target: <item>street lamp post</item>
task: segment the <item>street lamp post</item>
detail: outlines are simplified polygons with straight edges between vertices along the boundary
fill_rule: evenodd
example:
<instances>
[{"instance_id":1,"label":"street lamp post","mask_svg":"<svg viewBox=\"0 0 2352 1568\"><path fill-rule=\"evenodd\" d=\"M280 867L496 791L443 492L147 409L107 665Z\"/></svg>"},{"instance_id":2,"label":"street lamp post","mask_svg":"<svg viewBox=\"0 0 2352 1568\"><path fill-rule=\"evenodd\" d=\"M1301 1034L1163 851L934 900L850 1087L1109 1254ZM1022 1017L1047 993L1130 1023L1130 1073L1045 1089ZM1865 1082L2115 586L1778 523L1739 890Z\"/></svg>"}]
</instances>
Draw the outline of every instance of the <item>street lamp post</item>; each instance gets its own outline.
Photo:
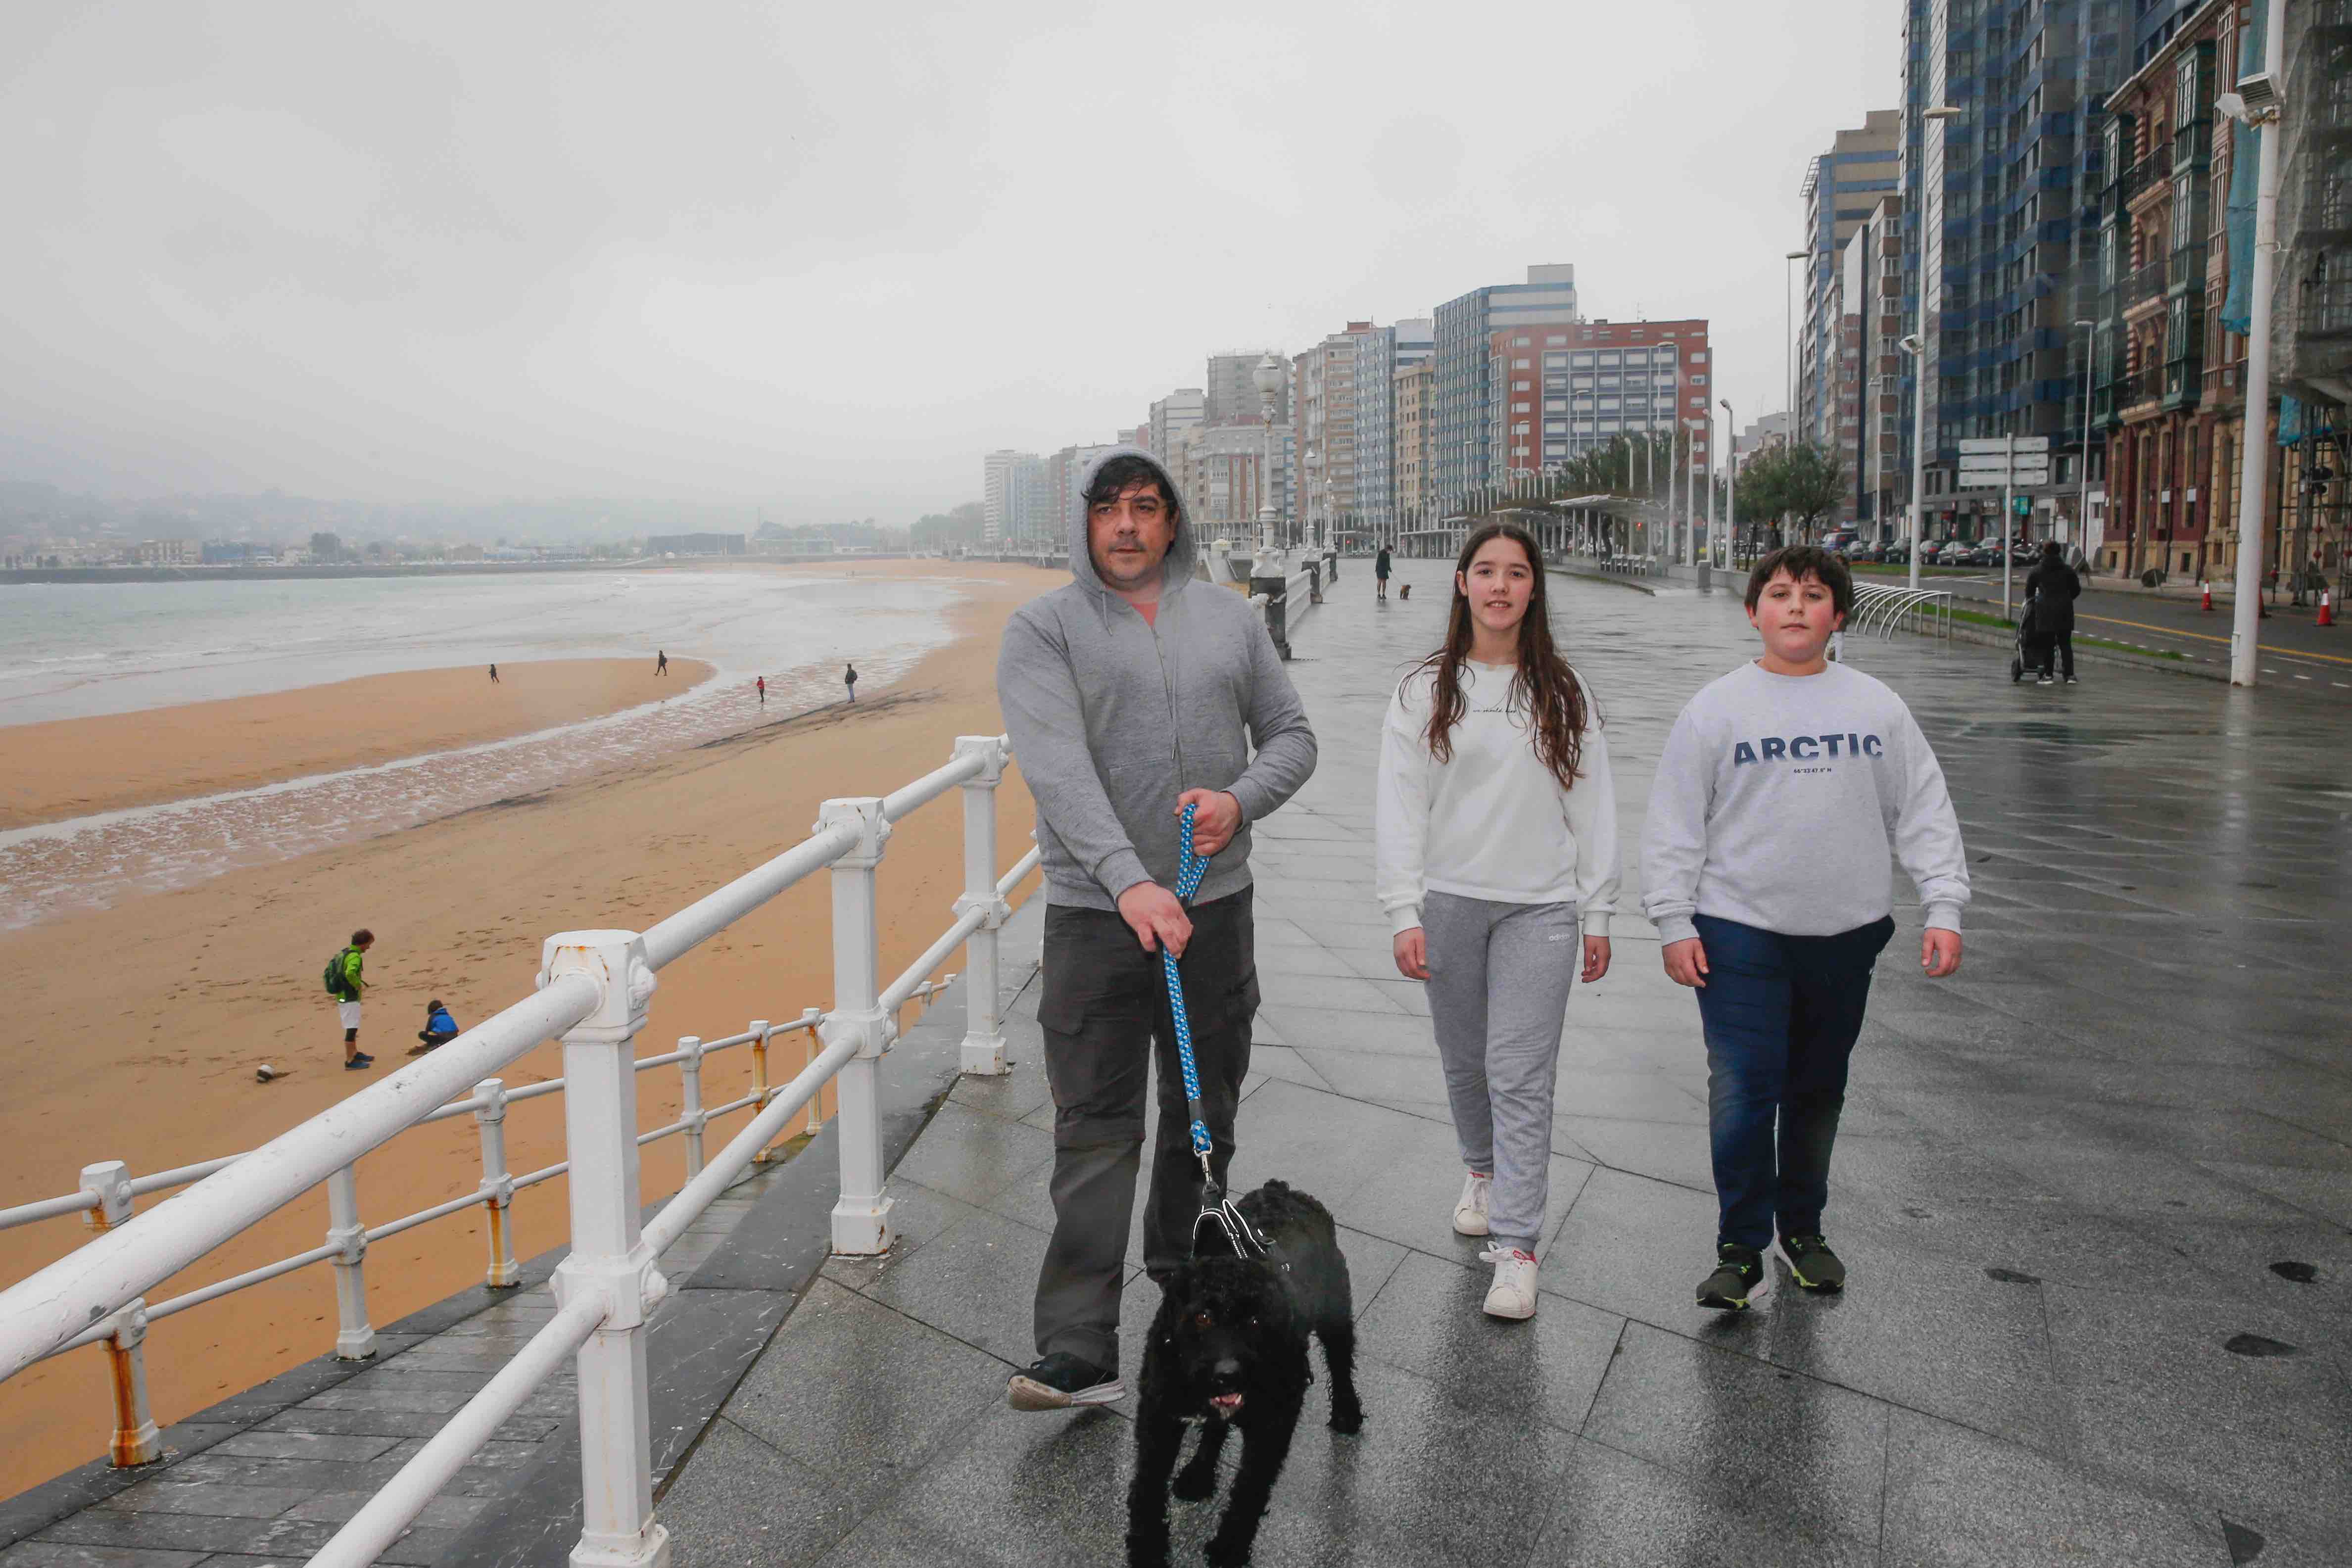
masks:
<instances>
[{"instance_id":1,"label":"street lamp post","mask_svg":"<svg viewBox=\"0 0 2352 1568\"><path fill-rule=\"evenodd\" d=\"M2278 247L2277 214L2284 79L2285 0L2268 0L2264 71L2243 69L2236 92L2223 95L2216 106L2244 126L2266 126L2260 141L2241 464L2240 502L2231 660L2231 684L2251 687L2257 683L2264 522L2268 508L2270 433L2268 428L2273 278Z\"/></svg>"},{"instance_id":2,"label":"street lamp post","mask_svg":"<svg viewBox=\"0 0 2352 1568\"><path fill-rule=\"evenodd\" d=\"M1265 576L1280 517L1275 497L1275 400L1286 378L1279 360L1269 351L1254 371L1254 382L1260 395L1262 419L1265 430L1260 507L1258 513L1258 540L1254 575Z\"/></svg>"},{"instance_id":3,"label":"street lamp post","mask_svg":"<svg viewBox=\"0 0 2352 1568\"><path fill-rule=\"evenodd\" d=\"M2085 331L2083 379L2084 420L2082 443L2078 459L2078 506L2074 524L2076 537L2071 541L2061 538L2062 545L2071 542L2082 551L2088 539L2087 523L2088 519L2087 502L2093 382L2093 357L2095 342L2095 321L2077 318L2072 325Z\"/></svg>"},{"instance_id":4,"label":"street lamp post","mask_svg":"<svg viewBox=\"0 0 2352 1568\"><path fill-rule=\"evenodd\" d=\"M1787 337L1784 346L1789 402L1790 413L1790 443L1794 442L1798 416L1796 413L1797 385L1793 343L1793 310L1790 295L1784 275L1784 331ZM1809 260L1810 252L1799 250L1785 253L1784 261Z\"/></svg>"},{"instance_id":5,"label":"street lamp post","mask_svg":"<svg viewBox=\"0 0 2352 1568\"><path fill-rule=\"evenodd\" d=\"M1738 465L1736 413L1727 399L1717 399L1726 414L1727 444L1726 456L1727 481L1724 503L1724 523L1727 535L1736 528L1736 483ZM1727 540L1722 564L1727 570L1732 564ZM1710 484L1710 517L1712 512L1714 486Z\"/></svg>"},{"instance_id":6,"label":"street lamp post","mask_svg":"<svg viewBox=\"0 0 2352 1568\"><path fill-rule=\"evenodd\" d=\"M1940 284L1928 277L1928 223L1924 199L1919 218L1919 289L1916 334L1908 341L1915 366L1915 429L1910 545L1908 552L1908 587L1917 590L1920 580L1920 547L1924 530L1925 486L1926 371L1925 350L1931 299L1940 293ZM1922 120L1933 124L1937 155L1927 162L1929 176L1939 182L1942 178L1943 122L1960 117L1961 110L1948 105L1923 110ZM1940 214L1940 201L1935 206Z\"/></svg>"}]
</instances>

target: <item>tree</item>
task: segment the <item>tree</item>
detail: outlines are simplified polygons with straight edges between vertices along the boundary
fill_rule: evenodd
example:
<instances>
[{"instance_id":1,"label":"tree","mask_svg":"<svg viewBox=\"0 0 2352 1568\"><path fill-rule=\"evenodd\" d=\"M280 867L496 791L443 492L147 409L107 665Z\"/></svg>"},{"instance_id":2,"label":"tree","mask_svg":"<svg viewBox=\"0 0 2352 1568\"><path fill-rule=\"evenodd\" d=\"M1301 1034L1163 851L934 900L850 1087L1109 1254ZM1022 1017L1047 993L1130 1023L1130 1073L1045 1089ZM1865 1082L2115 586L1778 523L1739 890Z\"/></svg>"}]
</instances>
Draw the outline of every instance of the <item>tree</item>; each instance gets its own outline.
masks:
<instances>
[{"instance_id":1,"label":"tree","mask_svg":"<svg viewBox=\"0 0 2352 1568\"><path fill-rule=\"evenodd\" d=\"M1785 513L1795 517L1799 534L1809 536L1816 521L1840 506L1847 494L1848 477L1836 454L1809 443L1771 448L1756 455L1742 466L1738 479L1737 504L1740 518L1756 523Z\"/></svg>"},{"instance_id":2,"label":"tree","mask_svg":"<svg viewBox=\"0 0 2352 1568\"><path fill-rule=\"evenodd\" d=\"M339 561L344 558L347 550L338 535L332 532L313 532L310 539L309 552L313 561Z\"/></svg>"}]
</instances>

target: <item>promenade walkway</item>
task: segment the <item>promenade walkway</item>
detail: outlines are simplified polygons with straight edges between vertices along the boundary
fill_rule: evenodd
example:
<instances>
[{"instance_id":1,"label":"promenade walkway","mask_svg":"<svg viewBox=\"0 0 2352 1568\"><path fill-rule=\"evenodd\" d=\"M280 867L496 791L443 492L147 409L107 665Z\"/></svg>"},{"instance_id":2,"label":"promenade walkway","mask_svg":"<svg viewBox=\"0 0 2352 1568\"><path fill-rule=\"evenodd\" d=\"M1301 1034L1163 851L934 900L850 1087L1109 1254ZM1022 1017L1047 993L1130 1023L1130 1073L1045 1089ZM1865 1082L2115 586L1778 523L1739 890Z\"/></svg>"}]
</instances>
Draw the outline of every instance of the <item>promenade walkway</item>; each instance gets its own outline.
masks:
<instances>
[{"instance_id":1,"label":"promenade walkway","mask_svg":"<svg viewBox=\"0 0 2352 1568\"><path fill-rule=\"evenodd\" d=\"M1259 1543L1259 1564L2342 1564L2352 1552L2352 1054L2337 889L2352 877L2352 802L2336 708L2285 689L2248 694L2151 674L2093 669L2076 688L2011 688L1999 652L1916 639L1851 643L1851 657L1905 694L1942 756L1967 831L1977 891L1963 973L1931 984L1915 969L1916 909L1882 965L1849 1098L1828 1228L1855 1274L1845 1298L1804 1297L1780 1267L1753 1312L1726 1321L1688 1304L1712 1241L1703 1061L1692 999L1663 979L1632 863L1658 746L1683 699L1753 645L1736 599L1552 578L1562 638L1606 701L1629 867L1612 974L1573 997L1564 1039L1542 1307L1532 1323L1496 1324L1477 1311L1487 1272L1447 1224L1459 1177L1419 988L1396 978L1370 887L1370 803L1377 726L1395 674L1438 637L1444 564L1400 561L1416 599L1377 606L1355 560L1328 602L1297 623L1292 670L1322 738L1322 765L1302 797L1259 829L1260 1012L1235 1181L1281 1176L1320 1196L1340 1218L1359 1301L1366 1431L1342 1440L1323 1428L1319 1385ZM835 1154L829 1140L730 1195L664 1263L677 1286L652 1334L657 1485L680 1564L1099 1563L1120 1562L1129 1406L1065 1416L1008 1411L1003 1379L1030 1357L1029 1293L1045 1241L1051 1110L1037 1063L1034 901L1006 931L1012 1076L956 1081L953 999L892 1051L883 1081L899 1245L880 1263L822 1258ZM170 1430L171 1465L129 1474L90 1467L0 1507L0 1568L253 1568L307 1556L538 1323L548 1258L512 1299L472 1291L384 1331L376 1363L313 1362ZM550 1385L385 1561L556 1568L575 1540L579 1476L569 1385ZM1214 1510L1176 1504L1178 1561L1196 1562ZM1156 1295L1138 1273L1127 1306L1129 1374Z\"/></svg>"},{"instance_id":2,"label":"promenade walkway","mask_svg":"<svg viewBox=\"0 0 2352 1568\"><path fill-rule=\"evenodd\" d=\"M1298 630L1293 671L1323 743L1318 774L1258 835L1260 1015L1235 1183L1280 1175L1319 1195L1339 1216L1356 1284L1368 1427L1345 1440L1321 1427L1319 1386L1259 1542L1260 1564L2338 1563L2351 1558L2352 1065L2336 892L2352 870L2340 730L2320 707L2125 672L2053 692L2010 687L1995 653L1914 639L1854 645L1853 659L1903 691L1942 754L1967 830L1978 894L1963 974L1931 984L1915 968L1916 908L1883 965L1844 1122L1830 1228L1855 1278L1843 1300L1773 1287L1746 1318L1723 1320L1689 1305L1713 1239L1702 1059L1692 1000L1664 979L1647 925L1621 913L1612 975L1574 996L1564 1040L1542 1308L1532 1323L1504 1326L1478 1312L1486 1271L1447 1222L1460 1176L1418 988L1395 977L1369 879L1376 728L1396 670L1435 641L1445 605L1443 564L1405 561L1416 599L1376 607L1360 561ZM1039 1070L1032 986L1016 1021L1010 1078L960 1082L893 1176L902 1242L884 1263L831 1260L677 1475L662 1510L686 1563L1100 1563L1120 1561L1129 1410L1022 1416L1004 1407L1004 1376L1030 1356L1029 1291L1046 1240L1050 1103ZM1564 637L1607 701L1629 861L1664 731L1686 695L1751 646L1737 601L1552 580ZM1197 1561L1213 1507L1175 1504L1179 1561ZM1125 1315L1129 1375L1156 1293L1137 1275Z\"/></svg>"}]
</instances>

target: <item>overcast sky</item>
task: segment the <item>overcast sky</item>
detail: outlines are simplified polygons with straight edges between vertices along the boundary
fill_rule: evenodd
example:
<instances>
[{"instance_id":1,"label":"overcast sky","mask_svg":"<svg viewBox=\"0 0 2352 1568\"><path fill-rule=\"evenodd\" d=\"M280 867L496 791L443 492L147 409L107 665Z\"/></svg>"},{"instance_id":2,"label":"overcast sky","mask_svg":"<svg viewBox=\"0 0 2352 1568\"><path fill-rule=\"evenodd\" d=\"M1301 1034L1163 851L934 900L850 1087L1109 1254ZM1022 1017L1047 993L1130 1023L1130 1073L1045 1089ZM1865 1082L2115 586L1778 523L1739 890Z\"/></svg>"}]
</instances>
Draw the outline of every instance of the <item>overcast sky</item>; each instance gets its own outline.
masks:
<instances>
[{"instance_id":1,"label":"overcast sky","mask_svg":"<svg viewBox=\"0 0 2352 1568\"><path fill-rule=\"evenodd\" d=\"M1549 0L1545 5L1216 4L1098 6L1044 0L934 5L139 3L8 0L0 16L0 475L122 495L268 488L367 500L609 496L740 500L796 521L875 514L895 523L979 495L982 452L1104 440L1223 348L1303 345L1352 318L1392 321L1538 262L1572 262L1589 316L1707 316L1740 422L1784 403L1782 254L1801 242L1800 179L1833 131L1898 100L1899 0Z\"/></svg>"}]
</instances>

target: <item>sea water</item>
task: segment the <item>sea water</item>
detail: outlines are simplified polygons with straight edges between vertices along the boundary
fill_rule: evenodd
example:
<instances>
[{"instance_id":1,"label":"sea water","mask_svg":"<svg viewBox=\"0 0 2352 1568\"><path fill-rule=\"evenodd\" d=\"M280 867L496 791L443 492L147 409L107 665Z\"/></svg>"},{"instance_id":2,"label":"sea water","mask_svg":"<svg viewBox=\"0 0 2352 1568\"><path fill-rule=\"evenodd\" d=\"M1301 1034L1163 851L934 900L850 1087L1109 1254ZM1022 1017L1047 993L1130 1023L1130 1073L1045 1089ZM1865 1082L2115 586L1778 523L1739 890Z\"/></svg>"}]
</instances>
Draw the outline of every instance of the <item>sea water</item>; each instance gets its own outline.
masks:
<instances>
[{"instance_id":1,"label":"sea water","mask_svg":"<svg viewBox=\"0 0 2352 1568\"><path fill-rule=\"evenodd\" d=\"M386 672L555 658L653 657L656 651L711 663L718 674L678 696L509 739L254 788L0 832L0 930L190 883L239 866L278 860L532 793L735 734L841 696L840 666L854 662L868 695L877 695L952 635L948 616L961 595L950 580L853 577L832 571L635 571L556 573L467 580L432 578L0 586L0 724L25 723L265 693ZM749 689L756 674L769 678L764 710Z\"/></svg>"}]
</instances>

